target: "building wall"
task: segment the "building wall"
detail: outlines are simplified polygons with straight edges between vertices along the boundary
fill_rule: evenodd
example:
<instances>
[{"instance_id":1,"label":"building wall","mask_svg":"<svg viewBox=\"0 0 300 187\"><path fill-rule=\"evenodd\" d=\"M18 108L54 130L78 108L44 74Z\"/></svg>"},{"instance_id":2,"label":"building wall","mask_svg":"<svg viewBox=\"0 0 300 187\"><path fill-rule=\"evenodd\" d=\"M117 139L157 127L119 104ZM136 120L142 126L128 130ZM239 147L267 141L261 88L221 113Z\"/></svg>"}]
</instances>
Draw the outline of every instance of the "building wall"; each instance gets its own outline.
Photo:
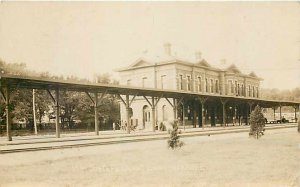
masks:
<instances>
[{"instance_id":1,"label":"building wall","mask_svg":"<svg viewBox=\"0 0 300 187\"><path fill-rule=\"evenodd\" d=\"M121 79L120 84L125 85L141 87L187 91L220 95L244 96L247 97L259 97L259 80L248 76L239 76L239 74L223 71L215 71L205 67L191 66L179 63L172 63L170 64L160 65L149 67L139 68L120 72ZM142 97L137 97L132 103L131 107L133 112L132 120L138 122L138 129L152 130L152 109L148 102ZM156 114L157 124L164 121L169 121L174 119L173 109L169 103L163 98L158 103L156 109ZM121 116L121 120L126 121L126 109L122 102L120 106ZM148 108L149 112L148 121L144 124L145 115L143 111L144 107ZM150 97L149 100L151 102Z\"/></svg>"}]
</instances>

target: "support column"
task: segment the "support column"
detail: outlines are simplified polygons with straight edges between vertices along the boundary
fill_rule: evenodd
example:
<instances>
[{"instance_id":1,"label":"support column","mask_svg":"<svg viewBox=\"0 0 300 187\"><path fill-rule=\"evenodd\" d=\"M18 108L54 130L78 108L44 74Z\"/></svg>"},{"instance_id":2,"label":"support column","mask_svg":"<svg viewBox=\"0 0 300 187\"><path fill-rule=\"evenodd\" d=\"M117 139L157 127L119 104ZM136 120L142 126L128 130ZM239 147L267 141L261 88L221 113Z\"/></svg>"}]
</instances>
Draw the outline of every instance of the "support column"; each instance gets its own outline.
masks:
<instances>
[{"instance_id":1,"label":"support column","mask_svg":"<svg viewBox=\"0 0 300 187\"><path fill-rule=\"evenodd\" d=\"M126 127L128 135L130 132L131 121L130 118L130 109L129 100L129 96L127 93L126 98L126 111L127 123L127 127Z\"/></svg>"},{"instance_id":2,"label":"support column","mask_svg":"<svg viewBox=\"0 0 300 187\"><path fill-rule=\"evenodd\" d=\"M295 122L297 122L297 106L294 107L295 113L294 114Z\"/></svg>"},{"instance_id":3,"label":"support column","mask_svg":"<svg viewBox=\"0 0 300 187\"><path fill-rule=\"evenodd\" d=\"M156 124L156 119L155 110L156 112L155 107L155 103L154 96L152 96L152 118L153 132L155 132Z\"/></svg>"},{"instance_id":4,"label":"support column","mask_svg":"<svg viewBox=\"0 0 300 187\"><path fill-rule=\"evenodd\" d=\"M33 89L33 99L32 97L33 101L33 119L34 127L35 135L37 135L37 130L36 115L35 100L35 89Z\"/></svg>"},{"instance_id":5,"label":"support column","mask_svg":"<svg viewBox=\"0 0 300 187\"><path fill-rule=\"evenodd\" d=\"M276 107L273 107L273 109L274 121L276 120L275 111L276 113Z\"/></svg>"},{"instance_id":6,"label":"support column","mask_svg":"<svg viewBox=\"0 0 300 187\"><path fill-rule=\"evenodd\" d=\"M98 120L98 114L97 110L98 104L98 94L97 92L93 93L95 94L94 109L95 124L95 135L99 135L99 127L98 123L99 125Z\"/></svg>"},{"instance_id":7,"label":"support column","mask_svg":"<svg viewBox=\"0 0 300 187\"><path fill-rule=\"evenodd\" d=\"M201 104L201 120L202 118L201 123L203 129L205 125L206 116L205 118L205 103L207 99L207 97L202 97L204 98L200 97L199 100Z\"/></svg>"},{"instance_id":8,"label":"support column","mask_svg":"<svg viewBox=\"0 0 300 187\"><path fill-rule=\"evenodd\" d=\"M59 98L59 90L58 87L55 91L55 95L56 99L55 98L56 102L55 100L56 112L56 138L60 138L60 128L59 119L60 113Z\"/></svg>"},{"instance_id":9,"label":"support column","mask_svg":"<svg viewBox=\"0 0 300 187\"><path fill-rule=\"evenodd\" d=\"M185 131L185 110L184 101L182 104L182 120L183 128Z\"/></svg>"},{"instance_id":10,"label":"support column","mask_svg":"<svg viewBox=\"0 0 300 187\"><path fill-rule=\"evenodd\" d=\"M193 127L196 128L198 120L197 119L197 111L196 107L197 109L196 101L194 101L193 110Z\"/></svg>"},{"instance_id":11,"label":"support column","mask_svg":"<svg viewBox=\"0 0 300 187\"><path fill-rule=\"evenodd\" d=\"M202 127L202 107L201 102L199 102L198 109L198 124L199 128Z\"/></svg>"},{"instance_id":12,"label":"support column","mask_svg":"<svg viewBox=\"0 0 300 187\"><path fill-rule=\"evenodd\" d=\"M223 117L222 122L222 126L225 127L226 125L226 116L227 118L226 113L226 104L228 101L229 100L225 100L221 99L222 107L222 114L223 112L222 117Z\"/></svg>"},{"instance_id":13,"label":"support column","mask_svg":"<svg viewBox=\"0 0 300 187\"><path fill-rule=\"evenodd\" d=\"M280 123L282 123L282 118L281 105L279 106L280 112L279 110L280 114Z\"/></svg>"},{"instance_id":14,"label":"support column","mask_svg":"<svg viewBox=\"0 0 300 187\"><path fill-rule=\"evenodd\" d=\"M12 141L11 126L11 115L9 106L10 104L10 88L8 87L7 86L5 94L6 108L5 106L6 114L6 121L7 137L8 141Z\"/></svg>"},{"instance_id":15,"label":"support column","mask_svg":"<svg viewBox=\"0 0 300 187\"><path fill-rule=\"evenodd\" d=\"M201 103L202 109L201 107L202 111L201 110L202 114L202 128L204 128L206 119L205 114L205 108L204 103Z\"/></svg>"},{"instance_id":16,"label":"support column","mask_svg":"<svg viewBox=\"0 0 300 187\"><path fill-rule=\"evenodd\" d=\"M248 102L249 108L249 112L247 114L247 121L248 123L248 118L250 118L250 115L252 111L253 102Z\"/></svg>"},{"instance_id":17,"label":"support column","mask_svg":"<svg viewBox=\"0 0 300 187\"><path fill-rule=\"evenodd\" d=\"M249 113L247 105L245 105L245 124L248 125L248 113Z\"/></svg>"},{"instance_id":18,"label":"support column","mask_svg":"<svg viewBox=\"0 0 300 187\"><path fill-rule=\"evenodd\" d=\"M177 102L175 98L173 98L173 110L174 116L174 120L177 120Z\"/></svg>"},{"instance_id":19,"label":"support column","mask_svg":"<svg viewBox=\"0 0 300 187\"><path fill-rule=\"evenodd\" d=\"M211 127L214 127L216 125L215 116L215 106L212 106L210 109L211 124Z\"/></svg>"},{"instance_id":20,"label":"support column","mask_svg":"<svg viewBox=\"0 0 300 187\"><path fill-rule=\"evenodd\" d=\"M236 124L237 114L237 109L235 104L233 110L234 110L233 119L233 126L237 125Z\"/></svg>"}]
</instances>

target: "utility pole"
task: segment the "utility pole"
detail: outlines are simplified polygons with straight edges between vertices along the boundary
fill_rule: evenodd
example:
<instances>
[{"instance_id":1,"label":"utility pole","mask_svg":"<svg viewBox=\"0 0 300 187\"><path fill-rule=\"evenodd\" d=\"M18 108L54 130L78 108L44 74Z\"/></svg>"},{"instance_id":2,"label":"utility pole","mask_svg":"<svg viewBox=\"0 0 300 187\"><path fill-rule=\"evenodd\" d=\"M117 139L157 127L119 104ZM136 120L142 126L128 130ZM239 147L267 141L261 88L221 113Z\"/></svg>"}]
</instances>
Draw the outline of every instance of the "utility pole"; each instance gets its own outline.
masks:
<instances>
[{"instance_id":1,"label":"utility pole","mask_svg":"<svg viewBox=\"0 0 300 187\"><path fill-rule=\"evenodd\" d=\"M35 89L33 89L33 99L32 97L33 101L33 119L34 125L35 135L37 135L37 128L36 119L36 115L35 100Z\"/></svg>"}]
</instances>

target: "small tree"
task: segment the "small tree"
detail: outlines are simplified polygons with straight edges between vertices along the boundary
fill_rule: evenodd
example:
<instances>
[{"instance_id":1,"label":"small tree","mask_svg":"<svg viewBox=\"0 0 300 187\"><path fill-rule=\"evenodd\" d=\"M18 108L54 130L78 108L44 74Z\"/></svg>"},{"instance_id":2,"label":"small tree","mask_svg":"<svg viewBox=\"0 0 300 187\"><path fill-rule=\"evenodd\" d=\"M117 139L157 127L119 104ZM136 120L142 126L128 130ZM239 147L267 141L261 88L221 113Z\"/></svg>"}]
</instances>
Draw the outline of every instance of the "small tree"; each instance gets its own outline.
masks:
<instances>
[{"instance_id":1,"label":"small tree","mask_svg":"<svg viewBox=\"0 0 300 187\"><path fill-rule=\"evenodd\" d=\"M257 139L264 135L265 128L265 118L262 112L262 109L257 105L253 111L251 112L250 117L250 129L249 136L251 136Z\"/></svg>"},{"instance_id":2,"label":"small tree","mask_svg":"<svg viewBox=\"0 0 300 187\"><path fill-rule=\"evenodd\" d=\"M180 131L178 131L178 122L176 119L173 124L172 123L173 128L170 133L170 137L168 141L168 147L173 149L173 150L179 147L180 149L181 145L182 147L184 143L181 141L180 140L180 136L177 134L180 134Z\"/></svg>"}]
</instances>

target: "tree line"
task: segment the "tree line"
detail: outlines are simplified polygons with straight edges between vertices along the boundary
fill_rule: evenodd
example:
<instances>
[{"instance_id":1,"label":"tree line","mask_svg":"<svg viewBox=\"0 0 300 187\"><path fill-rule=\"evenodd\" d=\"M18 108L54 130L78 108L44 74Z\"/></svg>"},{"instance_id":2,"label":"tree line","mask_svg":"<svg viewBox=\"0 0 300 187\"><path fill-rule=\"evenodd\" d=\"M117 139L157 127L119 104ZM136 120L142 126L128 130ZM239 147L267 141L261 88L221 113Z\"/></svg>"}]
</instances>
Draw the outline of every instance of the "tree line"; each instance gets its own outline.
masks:
<instances>
[{"instance_id":1,"label":"tree line","mask_svg":"<svg viewBox=\"0 0 300 187\"><path fill-rule=\"evenodd\" d=\"M60 114L61 128L75 128L76 122L87 125L88 124L94 124L94 106L86 94L87 93L73 91L61 90L59 94L60 100ZM13 120L13 122L24 122L27 128L33 130L33 89L11 89L11 101L9 106ZM22 63L15 63L11 64L0 60L0 70L1 74L5 74L26 76L30 76L60 80L68 80L85 83L91 82L86 79L81 79L75 76L62 77L64 76L51 75L49 72L38 73L27 69L26 64ZM119 103L115 96L107 93L103 98L102 102L98 106L98 113L100 125L100 130L102 122L102 128L110 128L111 123L119 120L120 118ZM43 119L45 116L49 119L55 119L55 106L46 90L35 90L35 98L36 118L39 129L44 128ZM118 84L118 81L112 79L109 74L101 74L96 76L97 83ZM0 124L5 128L5 103L1 98L0 103L0 116L1 120Z\"/></svg>"}]
</instances>

